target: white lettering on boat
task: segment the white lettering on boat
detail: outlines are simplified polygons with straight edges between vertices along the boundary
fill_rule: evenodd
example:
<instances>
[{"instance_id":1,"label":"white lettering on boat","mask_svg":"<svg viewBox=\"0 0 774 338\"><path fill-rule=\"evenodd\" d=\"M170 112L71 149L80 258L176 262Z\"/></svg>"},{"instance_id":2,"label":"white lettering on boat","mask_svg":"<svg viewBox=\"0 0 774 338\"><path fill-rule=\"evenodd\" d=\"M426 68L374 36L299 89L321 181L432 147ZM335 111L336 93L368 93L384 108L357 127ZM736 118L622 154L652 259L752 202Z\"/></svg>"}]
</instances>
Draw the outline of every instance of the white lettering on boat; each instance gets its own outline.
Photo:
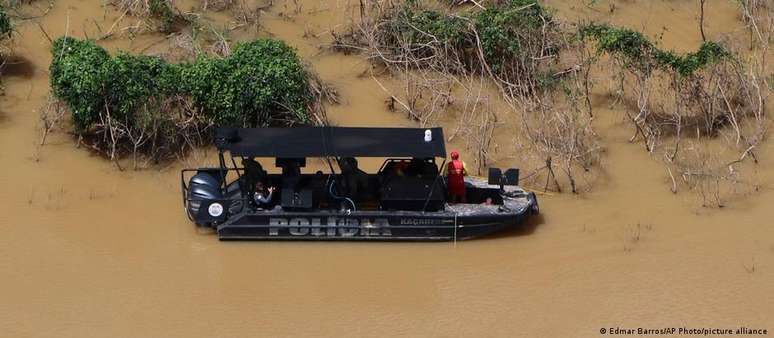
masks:
<instances>
[{"instance_id":1,"label":"white lettering on boat","mask_svg":"<svg viewBox=\"0 0 774 338\"><path fill-rule=\"evenodd\" d=\"M403 218L399 221L401 225L436 225L448 223L453 223L453 220L449 220L436 218Z\"/></svg>"},{"instance_id":2,"label":"white lettering on boat","mask_svg":"<svg viewBox=\"0 0 774 338\"><path fill-rule=\"evenodd\" d=\"M328 217L323 225L321 218L309 218L301 217L289 218L271 217L269 220L269 236L278 236L288 234L292 236L340 237L375 236L383 236L388 237L392 235L389 222L386 218L349 218Z\"/></svg>"}]
</instances>

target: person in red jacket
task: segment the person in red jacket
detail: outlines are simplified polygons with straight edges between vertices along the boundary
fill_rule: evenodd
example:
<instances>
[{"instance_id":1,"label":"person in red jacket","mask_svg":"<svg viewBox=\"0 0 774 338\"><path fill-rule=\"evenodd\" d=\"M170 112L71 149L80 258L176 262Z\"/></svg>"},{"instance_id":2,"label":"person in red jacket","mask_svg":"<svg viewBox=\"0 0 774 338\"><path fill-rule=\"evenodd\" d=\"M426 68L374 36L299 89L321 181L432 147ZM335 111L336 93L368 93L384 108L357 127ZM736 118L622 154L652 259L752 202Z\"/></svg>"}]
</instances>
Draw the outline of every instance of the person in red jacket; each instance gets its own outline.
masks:
<instances>
[{"instance_id":1,"label":"person in red jacket","mask_svg":"<svg viewBox=\"0 0 774 338\"><path fill-rule=\"evenodd\" d=\"M451 151L451 161L447 165L447 183L449 199L451 203L466 203L465 192L464 176L467 175L464 162L459 159L459 153L456 151Z\"/></svg>"}]
</instances>

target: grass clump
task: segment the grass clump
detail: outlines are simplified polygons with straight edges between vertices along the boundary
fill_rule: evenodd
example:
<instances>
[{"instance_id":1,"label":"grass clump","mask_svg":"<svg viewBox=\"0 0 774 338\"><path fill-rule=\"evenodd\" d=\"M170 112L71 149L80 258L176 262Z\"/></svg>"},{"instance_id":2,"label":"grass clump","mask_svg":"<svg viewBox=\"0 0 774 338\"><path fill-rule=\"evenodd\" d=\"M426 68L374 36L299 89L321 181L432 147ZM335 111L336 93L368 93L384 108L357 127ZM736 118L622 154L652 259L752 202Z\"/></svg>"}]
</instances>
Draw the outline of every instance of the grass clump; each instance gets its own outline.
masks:
<instances>
[{"instance_id":1,"label":"grass clump","mask_svg":"<svg viewBox=\"0 0 774 338\"><path fill-rule=\"evenodd\" d=\"M120 53L113 57L92 41L64 37L56 40L52 48L51 85L54 96L66 104L71 113L75 133L83 137L96 149L113 158L123 153L142 154L156 161L171 158L208 140L207 131L213 125L250 127L322 123L324 118L321 106L317 104L320 94L307 71L293 49L279 40L261 39L236 46L232 55L225 58L199 56L195 61L177 64L168 63L159 57Z\"/></svg>"}]
</instances>

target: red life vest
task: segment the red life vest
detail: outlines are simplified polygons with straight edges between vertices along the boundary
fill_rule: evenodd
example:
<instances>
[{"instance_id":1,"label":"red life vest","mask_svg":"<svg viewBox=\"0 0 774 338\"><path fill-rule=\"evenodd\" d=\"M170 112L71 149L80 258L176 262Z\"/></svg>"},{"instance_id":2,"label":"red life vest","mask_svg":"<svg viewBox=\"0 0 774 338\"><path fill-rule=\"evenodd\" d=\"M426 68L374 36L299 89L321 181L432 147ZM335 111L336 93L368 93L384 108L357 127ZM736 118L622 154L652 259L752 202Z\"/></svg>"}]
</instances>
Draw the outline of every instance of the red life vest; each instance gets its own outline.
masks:
<instances>
[{"instance_id":1,"label":"red life vest","mask_svg":"<svg viewBox=\"0 0 774 338\"><path fill-rule=\"evenodd\" d=\"M449 193L451 195L465 195L464 178L464 165L462 161L458 160L451 160L448 165L448 181L447 181Z\"/></svg>"}]
</instances>

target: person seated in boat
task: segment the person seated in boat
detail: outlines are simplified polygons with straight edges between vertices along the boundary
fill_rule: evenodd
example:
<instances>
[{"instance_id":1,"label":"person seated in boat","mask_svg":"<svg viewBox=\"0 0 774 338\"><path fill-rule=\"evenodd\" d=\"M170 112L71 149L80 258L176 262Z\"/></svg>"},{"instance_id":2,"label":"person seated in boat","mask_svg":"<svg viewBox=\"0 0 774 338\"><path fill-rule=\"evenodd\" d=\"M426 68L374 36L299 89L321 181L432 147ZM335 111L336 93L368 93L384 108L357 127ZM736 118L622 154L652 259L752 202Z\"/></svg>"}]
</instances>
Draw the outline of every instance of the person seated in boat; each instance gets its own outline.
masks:
<instances>
[{"instance_id":1,"label":"person seated in boat","mask_svg":"<svg viewBox=\"0 0 774 338\"><path fill-rule=\"evenodd\" d=\"M466 192L464 178L467 174L465 163L459 159L460 154L456 151L451 151L451 158L452 160L447 163L445 172L447 176L447 184L449 200L452 203L466 203Z\"/></svg>"},{"instance_id":2,"label":"person seated in boat","mask_svg":"<svg viewBox=\"0 0 774 338\"><path fill-rule=\"evenodd\" d=\"M421 160L417 158L412 158L406 165L404 172L405 172L406 176L411 177L419 176L418 175L421 170Z\"/></svg>"},{"instance_id":3,"label":"person seated in boat","mask_svg":"<svg viewBox=\"0 0 774 338\"><path fill-rule=\"evenodd\" d=\"M321 170L317 170L309 184L309 188L312 189L313 199L313 208L318 208L323 201L325 200L328 193L326 187L327 189L327 182L326 178L324 174Z\"/></svg>"},{"instance_id":4,"label":"person seated in boat","mask_svg":"<svg viewBox=\"0 0 774 338\"><path fill-rule=\"evenodd\" d=\"M267 188L263 182L261 181L256 183L255 192L253 196L253 199L256 205L260 209L264 209L270 206L273 195L274 187L269 187Z\"/></svg>"},{"instance_id":5,"label":"person seated in boat","mask_svg":"<svg viewBox=\"0 0 774 338\"><path fill-rule=\"evenodd\" d=\"M485 201L481 203L483 205L490 206L494 204L493 198L491 197L486 197Z\"/></svg>"},{"instance_id":6,"label":"person seated in boat","mask_svg":"<svg viewBox=\"0 0 774 338\"><path fill-rule=\"evenodd\" d=\"M265 178L266 174L262 167L260 163L256 161L252 158L242 158L242 164L244 168L244 182L247 189L247 193L248 197L252 197L255 191L254 189L257 183L261 181Z\"/></svg>"},{"instance_id":7,"label":"person seated in boat","mask_svg":"<svg viewBox=\"0 0 774 338\"><path fill-rule=\"evenodd\" d=\"M340 165L343 181L343 190L346 195L354 199L358 199L362 194L367 192L369 184L368 179L368 174L359 168L357 160L351 157L341 158Z\"/></svg>"},{"instance_id":8,"label":"person seated in boat","mask_svg":"<svg viewBox=\"0 0 774 338\"><path fill-rule=\"evenodd\" d=\"M404 161L396 161L398 162L393 162L393 165L392 172L395 177L405 177L408 166L408 162Z\"/></svg>"}]
</instances>

